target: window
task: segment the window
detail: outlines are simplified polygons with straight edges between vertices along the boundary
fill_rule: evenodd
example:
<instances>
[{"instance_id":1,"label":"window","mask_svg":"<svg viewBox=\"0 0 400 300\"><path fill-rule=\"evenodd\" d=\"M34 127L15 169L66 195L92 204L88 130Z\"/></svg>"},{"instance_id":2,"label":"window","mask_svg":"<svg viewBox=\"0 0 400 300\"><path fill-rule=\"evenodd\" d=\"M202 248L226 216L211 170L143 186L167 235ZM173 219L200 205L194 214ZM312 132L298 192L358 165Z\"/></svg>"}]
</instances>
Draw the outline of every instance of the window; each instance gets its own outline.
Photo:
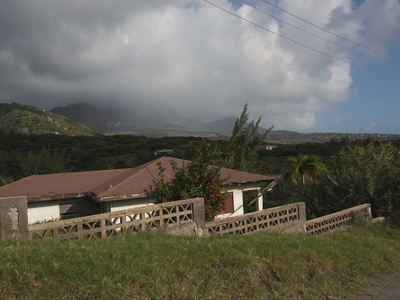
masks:
<instances>
[{"instance_id":1,"label":"window","mask_svg":"<svg viewBox=\"0 0 400 300\"><path fill-rule=\"evenodd\" d=\"M227 193L229 194L229 198L225 201L225 208L222 212L221 214L225 214L232 213L234 212L233 201L233 193L231 192Z\"/></svg>"},{"instance_id":2,"label":"window","mask_svg":"<svg viewBox=\"0 0 400 300\"><path fill-rule=\"evenodd\" d=\"M98 205L96 202L89 200L85 200L87 201L79 201L67 203L64 203L60 204L60 218L61 220L91 215L99 213L99 210Z\"/></svg>"}]
</instances>

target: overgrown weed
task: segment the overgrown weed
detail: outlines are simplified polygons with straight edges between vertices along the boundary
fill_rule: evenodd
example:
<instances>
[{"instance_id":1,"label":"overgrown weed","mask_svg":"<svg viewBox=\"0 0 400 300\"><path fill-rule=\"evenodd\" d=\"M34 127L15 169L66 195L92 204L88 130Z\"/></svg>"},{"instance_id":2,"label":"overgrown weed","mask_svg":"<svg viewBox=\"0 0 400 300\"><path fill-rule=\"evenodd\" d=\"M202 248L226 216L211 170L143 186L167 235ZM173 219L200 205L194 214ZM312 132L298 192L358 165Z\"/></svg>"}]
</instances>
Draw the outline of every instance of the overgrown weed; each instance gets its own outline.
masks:
<instances>
[{"instance_id":1,"label":"overgrown weed","mask_svg":"<svg viewBox=\"0 0 400 300\"><path fill-rule=\"evenodd\" d=\"M0 243L0 293L3 298L48 299L81 299L104 298L171 299L310 299L332 296L355 295L361 291L367 277L390 271L400 266L400 231L382 227L355 227L348 231L316 236L301 234L288 234L272 233L249 236L228 235L205 238L147 234L121 237L109 240L74 240L43 243L11 241Z\"/></svg>"}]
</instances>

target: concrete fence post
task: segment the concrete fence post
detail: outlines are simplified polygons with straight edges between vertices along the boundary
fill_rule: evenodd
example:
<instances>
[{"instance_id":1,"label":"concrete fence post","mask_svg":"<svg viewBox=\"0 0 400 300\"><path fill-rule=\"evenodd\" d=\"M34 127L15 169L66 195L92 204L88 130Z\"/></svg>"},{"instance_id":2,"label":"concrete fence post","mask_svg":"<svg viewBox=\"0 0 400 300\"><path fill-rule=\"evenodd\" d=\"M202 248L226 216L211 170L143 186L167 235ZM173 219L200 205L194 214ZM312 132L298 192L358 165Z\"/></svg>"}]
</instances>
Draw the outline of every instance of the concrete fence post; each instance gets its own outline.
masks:
<instances>
[{"instance_id":1,"label":"concrete fence post","mask_svg":"<svg viewBox=\"0 0 400 300\"><path fill-rule=\"evenodd\" d=\"M23 196L19 197L4 197L0 198L0 240L4 240L17 238L23 240L30 240L31 236L28 227L28 217L27 202L27 198Z\"/></svg>"},{"instance_id":2,"label":"concrete fence post","mask_svg":"<svg viewBox=\"0 0 400 300\"><path fill-rule=\"evenodd\" d=\"M306 220L307 222L306 215L306 204L303 202L301 202L297 204L298 206L299 220L302 227L302 232L306 233Z\"/></svg>"},{"instance_id":3,"label":"concrete fence post","mask_svg":"<svg viewBox=\"0 0 400 300\"><path fill-rule=\"evenodd\" d=\"M194 201L192 205L193 205L193 220L196 224L197 228L197 234L198 236L202 236L208 234L204 231L206 230L205 223L205 206L204 199L199 197L199 201Z\"/></svg>"},{"instance_id":4,"label":"concrete fence post","mask_svg":"<svg viewBox=\"0 0 400 300\"><path fill-rule=\"evenodd\" d=\"M369 206L367 208L367 214L368 218L372 219L372 215L371 204L369 204Z\"/></svg>"}]
</instances>

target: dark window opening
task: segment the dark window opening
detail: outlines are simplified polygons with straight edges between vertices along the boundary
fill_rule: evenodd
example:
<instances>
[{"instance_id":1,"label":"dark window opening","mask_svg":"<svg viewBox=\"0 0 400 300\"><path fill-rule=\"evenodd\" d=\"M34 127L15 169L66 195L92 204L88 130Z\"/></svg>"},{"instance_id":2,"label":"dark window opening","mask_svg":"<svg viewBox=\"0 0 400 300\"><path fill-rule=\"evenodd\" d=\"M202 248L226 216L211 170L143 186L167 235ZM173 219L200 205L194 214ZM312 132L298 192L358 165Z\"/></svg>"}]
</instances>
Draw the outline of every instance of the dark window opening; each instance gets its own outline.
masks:
<instances>
[{"instance_id":1,"label":"dark window opening","mask_svg":"<svg viewBox=\"0 0 400 300\"><path fill-rule=\"evenodd\" d=\"M86 201L60 204L60 219L62 220L74 218L91 215L100 213L99 212L99 208L97 203L93 201L90 200Z\"/></svg>"},{"instance_id":2,"label":"dark window opening","mask_svg":"<svg viewBox=\"0 0 400 300\"><path fill-rule=\"evenodd\" d=\"M226 209L222 210L221 214L225 214L232 213L234 212L233 199L233 194L232 192L228 192L229 196L228 198L225 202L225 208Z\"/></svg>"}]
</instances>

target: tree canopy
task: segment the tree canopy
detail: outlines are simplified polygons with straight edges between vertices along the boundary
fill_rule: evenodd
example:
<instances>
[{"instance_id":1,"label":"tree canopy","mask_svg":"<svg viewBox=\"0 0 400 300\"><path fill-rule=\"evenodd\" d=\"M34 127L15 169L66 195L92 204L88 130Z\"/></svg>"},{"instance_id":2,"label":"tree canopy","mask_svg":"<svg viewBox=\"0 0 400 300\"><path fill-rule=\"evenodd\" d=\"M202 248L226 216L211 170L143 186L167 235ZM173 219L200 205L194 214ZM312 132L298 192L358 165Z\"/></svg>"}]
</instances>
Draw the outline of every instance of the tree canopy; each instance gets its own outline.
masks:
<instances>
[{"instance_id":1,"label":"tree canopy","mask_svg":"<svg viewBox=\"0 0 400 300\"><path fill-rule=\"evenodd\" d=\"M204 198L205 204L205 216L207 221L213 220L225 207L225 201L228 196L223 189L223 184L229 178L221 178L220 172L222 165L222 160L221 153L214 149L210 149L210 144L204 141L196 151L193 160L179 167L173 159L170 163L175 173L171 181L165 180L165 167L159 164L160 175L161 179L157 181L153 181L153 185L147 190L148 196L154 197L157 202L167 202L195 198Z\"/></svg>"},{"instance_id":2,"label":"tree canopy","mask_svg":"<svg viewBox=\"0 0 400 300\"><path fill-rule=\"evenodd\" d=\"M334 194L337 201L345 202L342 204L350 207L365 203L371 203L372 211L376 216L385 216L391 223L400 225L400 154L399 149L387 143L376 146L371 143L365 147L355 146L342 151L333 157L333 165L329 177L334 185Z\"/></svg>"},{"instance_id":3,"label":"tree canopy","mask_svg":"<svg viewBox=\"0 0 400 300\"><path fill-rule=\"evenodd\" d=\"M320 160L317 156L313 155L299 155L295 157L289 157L286 162L287 168L284 178L289 181L298 186L300 181L303 188L303 193L306 183L306 176L308 176L314 183L317 179L317 173L326 171L326 168L324 164L320 162Z\"/></svg>"}]
</instances>

